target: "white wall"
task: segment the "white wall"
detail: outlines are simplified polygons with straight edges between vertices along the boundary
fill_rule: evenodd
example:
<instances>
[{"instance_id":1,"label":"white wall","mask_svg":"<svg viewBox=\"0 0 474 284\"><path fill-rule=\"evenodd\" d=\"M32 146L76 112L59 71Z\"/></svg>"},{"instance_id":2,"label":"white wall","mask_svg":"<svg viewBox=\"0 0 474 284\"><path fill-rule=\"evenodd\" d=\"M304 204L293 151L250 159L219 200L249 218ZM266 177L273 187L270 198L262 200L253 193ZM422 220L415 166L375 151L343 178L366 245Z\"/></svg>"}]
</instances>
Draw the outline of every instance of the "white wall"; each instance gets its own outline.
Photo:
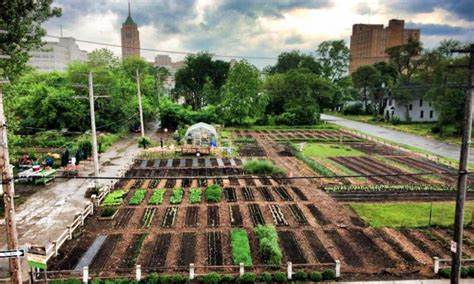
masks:
<instances>
[{"instance_id":1,"label":"white wall","mask_svg":"<svg viewBox=\"0 0 474 284\"><path fill-rule=\"evenodd\" d=\"M402 121L406 121L406 117L407 107L409 116L412 122L432 122L437 121L438 115L436 111L431 104L431 103L423 99L420 107L420 99L413 100L405 106L396 103L398 102L394 99L388 99L387 104L384 110L384 117L388 114L390 118L398 117ZM423 117L421 114L423 111Z\"/></svg>"}]
</instances>

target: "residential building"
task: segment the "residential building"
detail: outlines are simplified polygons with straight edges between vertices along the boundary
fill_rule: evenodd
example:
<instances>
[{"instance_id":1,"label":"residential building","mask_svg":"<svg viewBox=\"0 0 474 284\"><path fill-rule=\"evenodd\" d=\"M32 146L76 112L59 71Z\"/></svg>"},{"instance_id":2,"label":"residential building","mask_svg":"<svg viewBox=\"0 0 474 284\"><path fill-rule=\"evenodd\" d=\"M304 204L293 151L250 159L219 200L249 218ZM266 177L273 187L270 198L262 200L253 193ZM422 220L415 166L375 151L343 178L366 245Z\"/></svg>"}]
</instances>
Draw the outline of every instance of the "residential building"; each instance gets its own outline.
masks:
<instances>
[{"instance_id":1,"label":"residential building","mask_svg":"<svg viewBox=\"0 0 474 284\"><path fill-rule=\"evenodd\" d=\"M173 62L170 56L168 55L155 55L155 60L153 64L156 67L161 67L165 68L169 71L170 75L166 78L164 82L164 86L165 90L169 92L170 91L175 87L175 75L178 70L184 66L185 62L181 61Z\"/></svg>"},{"instance_id":2,"label":"residential building","mask_svg":"<svg viewBox=\"0 0 474 284\"><path fill-rule=\"evenodd\" d=\"M80 49L73 37L60 37L58 42L46 42L44 46L37 50L32 51L28 54L31 56L27 64L40 71L48 72L55 71L65 71L69 63L76 61L86 61L88 56L87 52Z\"/></svg>"},{"instance_id":3,"label":"residential building","mask_svg":"<svg viewBox=\"0 0 474 284\"><path fill-rule=\"evenodd\" d=\"M404 20L395 19L391 19L387 27L385 27L381 24L354 24L352 28L352 34L350 40L350 61L349 72L351 73L357 70L360 66L372 64L383 61L387 62L389 59L386 49L407 43L409 38L420 40L420 29L406 29L405 26Z\"/></svg>"},{"instance_id":4,"label":"residential building","mask_svg":"<svg viewBox=\"0 0 474 284\"><path fill-rule=\"evenodd\" d=\"M402 104L392 97L390 96L383 100L385 106L384 111L384 116L388 119L399 119L400 121L423 122L432 122L437 121L438 115L431 102L425 100L419 96L415 96L411 101L406 104Z\"/></svg>"},{"instance_id":5,"label":"residential building","mask_svg":"<svg viewBox=\"0 0 474 284\"><path fill-rule=\"evenodd\" d=\"M125 21L122 25L121 30L121 37L122 55L122 59L129 57L140 57L140 41L138 27L132 18L130 8L130 2L128 5L128 16Z\"/></svg>"}]
</instances>

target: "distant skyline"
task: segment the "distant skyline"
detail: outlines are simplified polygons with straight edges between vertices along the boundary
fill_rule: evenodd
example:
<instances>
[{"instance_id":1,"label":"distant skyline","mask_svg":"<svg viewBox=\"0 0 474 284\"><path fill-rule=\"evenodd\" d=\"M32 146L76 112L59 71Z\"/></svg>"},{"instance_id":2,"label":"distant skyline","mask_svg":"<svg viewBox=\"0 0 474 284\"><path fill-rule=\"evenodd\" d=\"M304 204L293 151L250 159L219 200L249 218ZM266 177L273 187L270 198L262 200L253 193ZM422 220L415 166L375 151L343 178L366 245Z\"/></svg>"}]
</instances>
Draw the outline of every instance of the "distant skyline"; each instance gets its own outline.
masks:
<instances>
[{"instance_id":1,"label":"distant skyline","mask_svg":"<svg viewBox=\"0 0 474 284\"><path fill-rule=\"evenodd\" d=\"M474 41L474 13L472 9L472 0L412 0L390 1L304 0L177 0L132 0L132 17L139 27L141 47L165 50L188 51L194 52L205 51L221 54L252 56L275 57L282 51L297 50L304 52L313 52L323 40L345 39L348 44L352 26L356 23L385 24L392 18L404 19L408 28L421 28L421 40L426 48L434 47L443 39L450 38L462 41ZM64 36L71 36L78 39L120 44L120 27L127 16L128 0L57 0L52 4L63 8L63 15L44 24L48 34L59 35L61 24ZM260 68L270 64L274 64L276 60L248 60ZM90 51L101 47L91 44L79 43L80 48ZM157 52L141 51L142 57L152 61ZM110 48L118 57L121 53L119 48ZM183 59L183 55L169 55L175 60Z\"/></svg>"}]
</instances>

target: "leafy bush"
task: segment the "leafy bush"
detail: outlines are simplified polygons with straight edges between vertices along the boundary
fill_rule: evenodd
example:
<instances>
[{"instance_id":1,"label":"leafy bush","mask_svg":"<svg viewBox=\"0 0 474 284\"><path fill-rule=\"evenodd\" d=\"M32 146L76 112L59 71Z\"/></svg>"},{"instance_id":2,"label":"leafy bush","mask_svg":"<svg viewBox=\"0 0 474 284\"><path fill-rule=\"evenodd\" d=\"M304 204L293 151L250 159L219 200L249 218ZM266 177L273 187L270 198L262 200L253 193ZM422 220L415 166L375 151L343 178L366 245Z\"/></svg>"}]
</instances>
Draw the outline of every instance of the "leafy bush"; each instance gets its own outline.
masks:
<instances>
[{"instance_id":1,"label":"leafy bush","mask_svg":"<svg viewBox=\"0 0 474 284\"><path fill-rule=\"evenodd\" d=\"M474 278L474 266L470 267L468 267L468 276Z\"/></svg>"},{"instance_id":2,"label":"leafy bush","mask_svg":"<svg viewBox=\"0 0 474 284\"><path fill-rule=\"evenodd\" d=\"M363 104L361 103L356 103L354 104L348 105L343 108L342 113L345 115L361 115L366 114L366 113L363 108Z\"/></svg>"},{"instance_id":3,"label":"leafy bush","mask_svg":"<svg viewBox=\"0 0 474 284\"><path fill-rule=\"evenodd\" d=\"M240 263L244 263L246 267L252 266L252 261L250 249L249 241L247 233L244 229L232 229L231 234L231 244L233 260L234 264L238 265Z\"/></svg>"},{"instance_id":4,"label":"leafy bush","mask_svg":"<svg viewBox=\"0 0 474 284\"><path fill-rule=\"evenodd\" d=\"M104 206L115 206L120 205L123 201L123 197L126 193L126 191L124 190L117 190L110 192L104 199L104 200L102 204Z\"/></svg>"},{"instance_id":5,"label":"leafy bush","mask_svg":"<svg viewBox=\"0 0 474 284\"><path fill-rule=\"evenodd\" d=\"M464 267L461 267L460 274L462 279L463 278L467 278L469 273L468 272L468 268Z\"/></svg>"},{"instance_id":6,"label":"leafy bush","mask_svg":"<svg viewBox=\"0 0 474 284\"><path fill-rule=\"evenodd\" d=\"M201 201L202 189L198 188L191 188L190 190L189 201L191 204L200 203Z\"/></svg>"},{"instance_id":7,"label":"leafy bush","mask_svg":"<svg viewBox=\"0 0 474 284\"><path fill-rule=\"evenodd\" d=\"M169 283L171 284L172 282L171 277L173 276L169 275L165 275L167 274L159 276L159 283L167 284Z\"/></svg>"},{"instance_id":8,"label":"leafy bush","mask_svg":"<svg viewBox=\"0 0 474 284\"><path fill-rule=\"evenodd\" d=\"M234 283L235 277L232 275L222 275L221 282L222 283Z\"/></svg>"},{"instance_id":9,"label":"leafy bush","mask_svg":"<svg viewBox=\"0 0 474 284\"><path fill-rule=\"evenodd\" d=\"M256 281L256 277L255 273L244 273L243 275L238 277L238 283L254 283Z\"/></svg>"},{"instance_id":10,"label":"leafy bush","mask_svg":"<svg viewBox=\"0 0 474 284\"><path fill-rule=\"evenodd\" d=\"M450 278L451 276L451 269L449 268L443 268L445 269L440 269L438 272L439 276L443 278Z\"/></svg>"},{"instance_id":11,"label":"leafy bush","mask_svg":"<svg viewBox=\"0 0 474 284\"><path fill-rule=\"evenodd\" d=\"M306 280L308 277L307 273L303 270L300 270L296 272L294 276L295 280L302 281Z\"/></svg>"},{"instance_id":12,"label":"leafy bush","mask_svg":"<svg viewBox=\"0 0 474 284\"><path fill-rule=\"evenodd\" d=\"M317 271L314 271L310 273L309 278L310 280L314 282L318 282L322 281L323 277L322 279L322 275L321 273Z\"/></svg>"},{"instance_id":13,"label":"leafy bush","mask_svg":"<svg viewBox=\"0 0 474 284\"><path fill-rule=\"evenodd\" d=\"M254 230L255 233L259 242L259 252L264 260L265 263L273 265L280 265L282 258L282 253L278 244L278 236L274 226L268 225L258 225Z\"/></svg>"},{"instance_id":14,"label":"leafy bush","mask_svg":"<svg viewBox=\"0 0 474 284\"><path fill-rule=\"evenodd\" d=\"M205 191L205 197L207 202L220 202L222 198L222 189L219 185L215 184L208 186Z\"/></svg>"},{"instance_id":15,"label":"leafy bush","mask_svg":"<svg viewBox=\"0 0 474 284\"><path fill-rule=\"evenodd\" d=\"M138 205L142 202L146 195L147 190L145 189L137 189L134 194L131 198L128 203L130 205Z\"/></svg>"},{"instance_id":16,"label":"leafy bush","mask_svg":"<svg viewBox=\"0 0 474 284\"><path fill-rule=\"evenodd\" d=\"M152 194L148 202L149 205L158 205L163 203L164 199L164 195L166 191L165 189L156 189Z\"/></svg>"},{"instance_id":17,"label":"leafy bush","mask_svg":"<svg viewBox=\"0 0 474 284\"><path fill-rule=\"evenodd\" d=\"M328 269L327 269L322 272L322 276L323 280L327 281L330 280L334 280L336 277L334 270Z\"/></svg>"},{"instance_id":18,"label":"leafy bush","mask_svg":"<svg viewBox=\"0 0 474 284\"><path fill-rule=\"evenodd\" d=\"M101 213L101 217L112 217L115 213L117 210L117 208L113 207L107 207L103 209Z\"/></svg>"},{"instance_id":19,"label":"leafy bush","mask_svg":"<svg viewBox=\"0 0 474 284\"><path fill-rule=\"evenodd\" d=\"M158 283L159 277L157 273L155 272L151 273L150 273L146 279L146 283L150 284L154 284Z\"/></svg>"},{"instance_id":20,"label":"leafy bush","mask_svg":"<svg viewBox=\"0 0 474 284\"><path fill-rule=\"evenodd\" d=\"M180 274L175 274L170 277L171 282L174 283L185 283L187 280L188 279L184 276Z\"/></svg>"},{"instance_id":21,"label":"leafy bush","mask_svg":"<svg viewBox=\"0 0 474 284\"><path fill-rule=\"evenodd\" d=\"M203 276L201 276L200 280L202 283L209 284L217 284L221 281L222 277L220 274L214 272Z\"/></svg>"},{"instance_id":22,"label":"leafy bush","mask_svg":"<svg viewBox=\"0 0 474 284\"><path fill-rule=\"evenodd\" d=\"M138 139L138 143L139 147L144 148L144 149L148 148L149 145L151 145L151 141L150 138L146 137L142 137Z\"/></svg>"},{"instance_id":23,"label":"leafy bush","mask_svg":"<svg viewBox=\"0 0 474 284\"><path fill-rule=\"evenodd\" d=\"M272 275L268 272L264 272L260 275L259 280L261 282L271 283L273 279Z\"/></svg>"},{"instance_id":24,"label":"leafy bush","mask_svg":"<svg viewBox=\"0 0 474 284\"><path fill-rule=\"evenodd\" d=\"M175 188L174 190L173 188L172 194L170 198L170 203L173 204L177 204L181 203L184 195L184 190L181 188Z\"/></svg>"},{"instance_id":25,"label":"leafy bush","mask_svg":"<svg viewBox=\"0 0 474 284\"><path fill-rule=\"evenodd\" d=\"M277 282L287 282L288 278L287 280L287 275L283 272L276 272L273 276L274 281Z\"/></svg>"},{"instance_id":26,"label":"leafy bush","mask_svg":"<svg viewBox=\"0 0 474 284\"><path fill-rule=\"evenodd\" d=\"M251 160L246 162L245 162L243 166L244 172L248 174L264 174L269 175L280 174L284 174L284 170L275 166L272 161L266 160Z\"/></svg>"}]
</instances>

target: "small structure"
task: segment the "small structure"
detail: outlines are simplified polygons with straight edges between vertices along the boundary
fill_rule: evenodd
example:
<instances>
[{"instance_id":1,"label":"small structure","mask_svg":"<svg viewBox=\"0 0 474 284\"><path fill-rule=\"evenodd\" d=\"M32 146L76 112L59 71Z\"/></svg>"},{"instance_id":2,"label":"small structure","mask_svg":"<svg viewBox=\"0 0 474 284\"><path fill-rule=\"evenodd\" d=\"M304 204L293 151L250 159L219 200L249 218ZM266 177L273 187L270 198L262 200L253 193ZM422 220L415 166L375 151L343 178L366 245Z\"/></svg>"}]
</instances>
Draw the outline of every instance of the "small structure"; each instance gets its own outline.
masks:
<instances>
[{"instance_id":1,"label":"small structure","mask_svg":"<svg viewBox=\"0 0 474 284\"><path fill-rule=\"evenodd\" d=\"M396 99L391 96L384 99L384 116L388 119L392 120L397 118L401 121L422 122L434 122L438 120L438 115L436 111L430 102L425 100L420 96L415 96L412 100L405 104L399 103Z\"/></svg>"},{"instance_id":2,"label":"small structure","mask_svg":"<svg viewBox=\"0 0 474 284\"><path fill-rule=\"evenodd\" d=\"M202 122L193 125L188 128L184 136L185 144L200 147L207 147L216 146L216 143L218 136L216 129L212 125Z\"/></svg>"}]
</instances>

